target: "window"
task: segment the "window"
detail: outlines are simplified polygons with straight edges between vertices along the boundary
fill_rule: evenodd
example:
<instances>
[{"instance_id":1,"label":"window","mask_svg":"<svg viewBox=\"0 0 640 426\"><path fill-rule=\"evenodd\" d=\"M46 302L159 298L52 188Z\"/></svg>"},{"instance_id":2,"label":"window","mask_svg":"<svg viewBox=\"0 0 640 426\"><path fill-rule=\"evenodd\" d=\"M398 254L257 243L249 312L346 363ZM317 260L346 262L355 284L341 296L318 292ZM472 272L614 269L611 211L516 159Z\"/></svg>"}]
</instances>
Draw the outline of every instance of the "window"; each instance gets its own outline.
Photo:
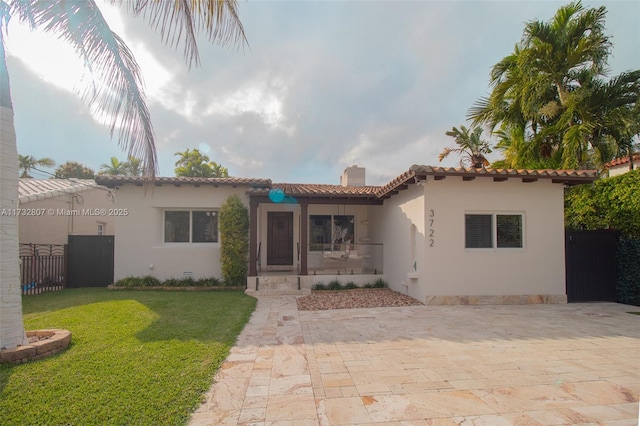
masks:
<instances>
[{"instance_id":1,"label":"window","mask_svg":"<svg viewBox=\"0 0 640 426\"><path fill-rule=\"evenodd\" d=\"M523 248L523 214L465 214L465 248Z\"/></svg>"},{"instance_id":2,"label":"window","mask_svg":"<svg viewBox=\"0 0 640 426\"><path fill-rule=\"evenodd\" d=\"M164 236L164 241L170 243L178 242L209 243L218 241L218 211L165 211L164 223L165 227Z\"/></svg>"},{"instance_id":3,"label":"window","mask_svg":"<svg viewBox=\"0 0 640 426\"><path fill-rule=\"evenodd\" d=\"M97 228L97 235L99 236L103 236L105 233L105 224L103 223L98 223Z\"/></svg>"},{"instance_id":4,"label":"window","mask_svg":"<svg viewBox=\"0 0 640 426\"><path fill-rule=\"evenodd\" d=\"M330 248L329 244L341 244L354 242L354 225L355 221L353 215L310 215L310 236L311 250L322 250L326 247L328 250Z\"/></svg>"}]
</instances>

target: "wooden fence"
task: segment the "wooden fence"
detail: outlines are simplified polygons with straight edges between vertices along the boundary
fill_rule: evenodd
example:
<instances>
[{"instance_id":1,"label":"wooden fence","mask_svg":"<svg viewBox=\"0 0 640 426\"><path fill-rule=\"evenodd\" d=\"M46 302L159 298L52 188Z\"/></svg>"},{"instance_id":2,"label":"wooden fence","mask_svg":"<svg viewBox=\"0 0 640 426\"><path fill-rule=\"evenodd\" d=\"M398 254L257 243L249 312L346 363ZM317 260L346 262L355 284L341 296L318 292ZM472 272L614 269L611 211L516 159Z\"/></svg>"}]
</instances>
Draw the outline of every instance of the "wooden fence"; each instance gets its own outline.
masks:
<instances>
[{"instance_id":1,"label":"wooden fence","mask_svg":"<svg viewBox=\"0 0 640 426\"><path fill-rule=\"evenodd\" d=\"M21 276L21 287L23 295L37 294L48 291L56 291L64 289L66 285L67 275L67 246L56 244L27 244L21 243L19 252Z\"/></svg>"}]
</instances>

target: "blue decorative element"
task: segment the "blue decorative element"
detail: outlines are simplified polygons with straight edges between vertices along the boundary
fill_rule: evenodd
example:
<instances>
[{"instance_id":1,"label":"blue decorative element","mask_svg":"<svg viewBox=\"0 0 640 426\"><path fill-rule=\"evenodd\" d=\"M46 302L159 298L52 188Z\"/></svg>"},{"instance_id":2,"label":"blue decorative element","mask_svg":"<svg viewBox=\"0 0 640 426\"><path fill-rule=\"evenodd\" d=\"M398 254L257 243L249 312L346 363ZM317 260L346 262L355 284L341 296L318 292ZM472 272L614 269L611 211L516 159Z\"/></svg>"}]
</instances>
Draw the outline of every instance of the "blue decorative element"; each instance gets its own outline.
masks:
<instances>
[{"instance_id":1,"label":"blue decorative element","mask_svg":"<svg viewBox=\"0 0 640 426\"><path fill-rule=\"evenodd\" d=\"M36 287L36 282L31 282L33 283L23 285L22 287L25 292L31 289Z\"/></svg>"},{"instance_id":2,"label":"blue decorative element","mask_svg":"<svg viewBox=\"0 0 640 426\"><path fill-rule=\"evenodd\" d=\"M279 188L274 188L269 191L269 198L272 202L277 203L282 203L285 198L285 194L283 190Z\"/></svg>"}]
</instances>

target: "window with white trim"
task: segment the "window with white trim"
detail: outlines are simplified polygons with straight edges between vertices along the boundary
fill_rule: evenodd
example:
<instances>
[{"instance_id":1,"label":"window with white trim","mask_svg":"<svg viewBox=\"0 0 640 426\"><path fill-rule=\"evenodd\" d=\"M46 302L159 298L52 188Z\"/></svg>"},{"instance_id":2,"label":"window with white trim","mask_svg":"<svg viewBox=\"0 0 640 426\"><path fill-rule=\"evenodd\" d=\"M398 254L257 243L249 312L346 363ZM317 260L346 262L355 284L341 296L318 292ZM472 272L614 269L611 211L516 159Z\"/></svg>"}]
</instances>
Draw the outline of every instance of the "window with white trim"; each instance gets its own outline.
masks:
<instances>
[{"instance_id":1,"label":"window with white trim","mask_svg":"<svg viewBox=\"0 0 640 426\"><path fill-rule=\"evenodd\" d=\"M169 243L213 243L218 242L218 212L214 210L178 210L174 211L166 210L164 213L164 242Z\"/></svg>"},{"instance_id":2,"label":"window with white trim","mask_svg":"<svg viewBox=\"0 0 640 426\"><path fill-rule=\"evenodd\" d=\"M523 214L465 214L465 248L469 249L482 248L523 248Z\"/></svg>"}]
</instances>

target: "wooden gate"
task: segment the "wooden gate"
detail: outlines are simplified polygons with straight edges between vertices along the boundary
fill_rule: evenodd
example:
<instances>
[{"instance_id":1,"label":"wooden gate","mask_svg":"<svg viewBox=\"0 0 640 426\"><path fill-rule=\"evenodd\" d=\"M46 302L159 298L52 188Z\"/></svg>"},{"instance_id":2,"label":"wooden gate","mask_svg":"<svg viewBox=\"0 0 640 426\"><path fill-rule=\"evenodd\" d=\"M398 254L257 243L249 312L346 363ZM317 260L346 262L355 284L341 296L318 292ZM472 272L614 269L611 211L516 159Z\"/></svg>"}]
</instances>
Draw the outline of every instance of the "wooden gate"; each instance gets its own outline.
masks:
<instances>
[{"instance_id":1,"label":"wooden gate","mask_svg":"<svg viewBox=\"0 0 640 426\"><path fill-rule=\"evenodd\" d=\"M87 236L79 235L69 235L68 240L68 252L69 256L68 267L68 277L67 288L92 287L105 287L113 283L114 273L114 236L101 236L91 235Z\"/></svg>"},{"instance_id":2,"label":"wooden gate","mask_svg":"<svg viewBox=\"0 0 640 426\"><path fill-rule=\"evenodd\" d=\"M593 231L565 231L566 287L568 302L616 301L617 269L617 248L619 237L619 232L610 230L595 230Z\"/></svg>"}]
</instances>

